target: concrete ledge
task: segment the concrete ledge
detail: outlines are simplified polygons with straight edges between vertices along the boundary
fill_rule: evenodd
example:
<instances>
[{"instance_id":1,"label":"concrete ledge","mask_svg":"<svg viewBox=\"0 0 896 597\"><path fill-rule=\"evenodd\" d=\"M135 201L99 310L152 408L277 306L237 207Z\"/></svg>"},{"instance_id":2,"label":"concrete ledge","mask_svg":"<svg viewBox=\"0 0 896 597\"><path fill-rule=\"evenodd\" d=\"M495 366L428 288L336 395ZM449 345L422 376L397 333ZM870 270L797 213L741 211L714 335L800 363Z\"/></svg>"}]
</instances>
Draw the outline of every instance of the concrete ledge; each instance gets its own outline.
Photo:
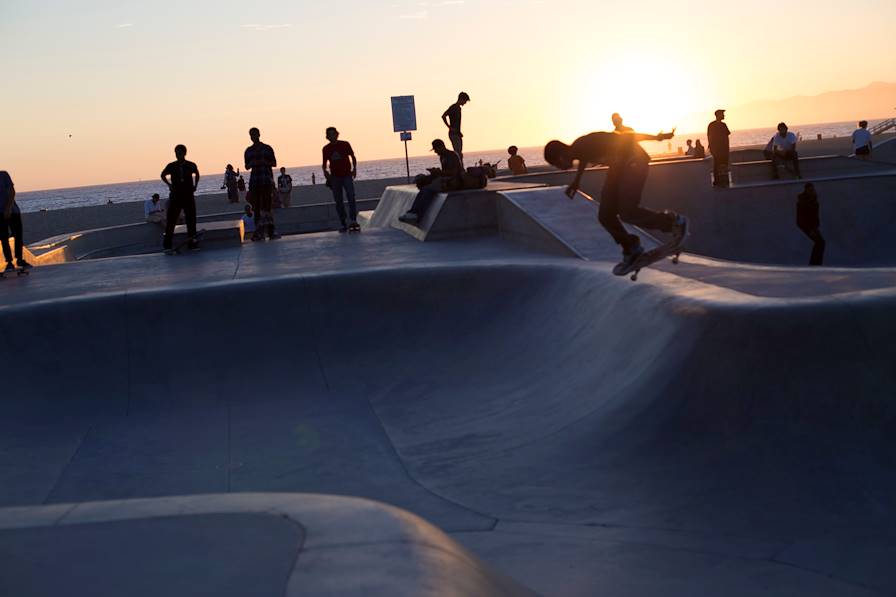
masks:
<instances>
[{"instance_id":1,"label":"concrete ledge","mask_svg":"<svg viewBox=\"0 0 896 597\"><path fill-rule=\"evenodd\" d=\"M34 596L72 594L72 587L91 597L119 595L141 596L170 595L369 595L380 596L432 594L529 596L535 593L492 570L436 527L405 511L366 499L320 495L279 493L207 495L0 509L0 553L9 554L0 561L0 577L6 594Z\"/></svg>"}]
</instances>

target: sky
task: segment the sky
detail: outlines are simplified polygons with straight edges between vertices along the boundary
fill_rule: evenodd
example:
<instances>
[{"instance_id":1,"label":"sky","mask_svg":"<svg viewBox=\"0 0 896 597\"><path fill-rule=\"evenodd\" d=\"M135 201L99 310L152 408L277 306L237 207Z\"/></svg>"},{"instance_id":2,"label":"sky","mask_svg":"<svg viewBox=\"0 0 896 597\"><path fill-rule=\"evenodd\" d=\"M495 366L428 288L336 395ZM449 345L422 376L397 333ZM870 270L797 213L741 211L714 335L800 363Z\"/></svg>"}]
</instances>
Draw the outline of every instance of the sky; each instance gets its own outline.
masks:
<instances>
[{"instance_id":1,"label":"sky","mask_svg":"<svg viewBox=\"0 0 896 597\"><path fill-rule=\"evenodd\" d=\"M415 95L418 128L410 145L411 154L424 154L432 138L448 136L439 116L463 89L472 97L464 112L465 150L540 145L553 138L571 140L582 133L609 128L609 115L616 110L641 132L702 130L715 107L862 87L874 81L896 80L896 3L891 0L690 1L646 0L383 0L256 0L252 2L189 0L177 2L0 0L0 70L2 74L0 168L10 171L20 191L154 178L173 157L173 145L184 143L202 171L219 173L229 161L239 166L251 126L260 127L263 140L275 148L280 165L295 166L319 163L324 128L335 124L361 160L403 157L403 147L391 124L390 95ZM732 129L747 122L731 111L727 119Z\"/></svg>"}]
</instances>

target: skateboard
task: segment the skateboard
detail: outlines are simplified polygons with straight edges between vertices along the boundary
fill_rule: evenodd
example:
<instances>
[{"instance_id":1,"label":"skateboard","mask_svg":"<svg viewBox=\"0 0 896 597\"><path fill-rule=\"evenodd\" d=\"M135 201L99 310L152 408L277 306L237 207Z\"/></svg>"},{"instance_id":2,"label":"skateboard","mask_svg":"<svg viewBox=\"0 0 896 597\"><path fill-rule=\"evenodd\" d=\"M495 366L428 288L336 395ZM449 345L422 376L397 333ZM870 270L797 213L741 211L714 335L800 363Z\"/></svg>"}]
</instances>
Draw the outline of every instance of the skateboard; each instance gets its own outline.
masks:
<instances>
[{"instance_id":1,"label":"skateboard","mask_svg":"<svg viewBox=\"0 0 896 597\"><path fill-rule=\"evenodd\" d=\"M613 267L613 274L619 276L631 274L630 279L633 281L637 281L640 270L650 266L672 255L672 263L677 265L681 253L683 242L677 245L665 244L644 252L632 263L627 265L622 262Z\"/></svg>"},{"instance_id":2,"label":"skateboard","mask_svg":"<svg viewBox=\"0 0 896 597\"><path fill-rule=\"evenodd\" d=\"M176 245L172 249L168 249L164 251L166 255L178 255L182 253L183 248L189 244L193 240L197 241L201 239L205 231L204 229L199 229L196 233L194 237L187 236L184 240Z\"/></svg>"},{"instance_id":3,"label":"skateboard","mask_svg":"<svg viewBox=\"0 0 896 597\"><path fill-rule=\"evenodd\" d=\"M15 271L17 277L24 275L30 275L30 268L26 268L16 267L15 270L6 271L0 268L0 278L5 278L10 275Z\"/></svg>"}]
</instances>

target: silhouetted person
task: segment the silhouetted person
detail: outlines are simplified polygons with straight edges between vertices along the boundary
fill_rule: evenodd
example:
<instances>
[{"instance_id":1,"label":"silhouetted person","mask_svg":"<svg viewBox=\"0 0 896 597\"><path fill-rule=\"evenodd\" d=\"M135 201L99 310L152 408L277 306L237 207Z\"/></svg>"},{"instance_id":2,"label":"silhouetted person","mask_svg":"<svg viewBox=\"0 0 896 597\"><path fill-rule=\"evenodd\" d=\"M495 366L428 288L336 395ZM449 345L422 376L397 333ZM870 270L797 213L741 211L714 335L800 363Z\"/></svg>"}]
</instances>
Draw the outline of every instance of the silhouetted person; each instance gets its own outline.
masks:
<instances>
[{"instance_id":1,"label":"silhouetted person","mask_svg":"<svg viewBox=\"0 0 896 597\"><path fill-rule=\"evenodd\" d=\"M249 201L253 208L255 215L256 230L253 236L253 240L260 240L267 234L269 239L279 238L275 231L272 208L274 188L273 169L277 165L274 151L272 147L260 141L260 130L254 127L249 130L249 134L252 144L246 149L244 154L245 168L251 171L249 183Z\"/></svg>"},{"instance_id":2,"label":"silhouetted person","mask_svg":"<svg viewBox=\"0 0 896 597\"><path fill-rule=\"evenodd\" d=\"M164 250L171 250L174 230L181 212L184 211L189 241L189 246L191 250L198 248L196 236L196 212L195 193L200 177L196 164L186 160L187 148L180 143L174 149L176 161L169 163L161 173L161 179L168 187L170 191L170 197L167 210L165 233L163 243Z\"/></svg>"},{"instance_id":3,"label":"silhouetted person","mask_svg":"<svg viewBox=\"0 0 896 597\"><path fill-rule=\"evenodd\" d=\"M715 111L715 120L708 125L707 132L709 150L712 155L713 161L713 186L727 187L730 186L729 172L729 156L730 150L729 141L730 131L727 126L723 121L725 118L725 110L721 109Z\"/></svg>"},{"instance_id":4,"label":"silhouetted person","mask_svg":"<svg viewBox=\"0 0 896 597\"><path fill-rule=\"evenodd\" d=\"M23 257L23 228L20 210L15 200L16 193L13 181L7 171L0 171L0 240L4 257L6 261L5 271L13 271L16 267L27 269L33 267ZM15 264L13 266L13 253L10 248L9 243L10 232L14 238Z\"/></svg>"},{"instance_id":5,"label":"silhouetted person","mask_svg":"<svg viewBox=\"0 0 896 597\"><path fill-rule=\"evenodd\" d=\"M779 179L778 164L785 164L789 161L793 163L794 172L799 179L801 177L798 154L796 150L797 142L797 138L795 134L788 131L788 126L782 122L777 125L777 132L770 140L765 149L766 158L771 160L772 178Z\"/></svg>"},{"instance_id":6,"label":"silhouetted person","mask_svg":"<svg viewBox=\"0 0 896 597\"><path fill-rule=\"evenodd\" d=\"M686 148L685 154L686 156L693 157L695 154L695 149L693 145L693 140L689 139L686 142L687 150Z\"/></svg>"},{"instance_id":7,"label":"silhouetted person","mask_svg":"<svg viewBox=\"0 0 896 597\"><path fill-rule=\"evenodd\" d=\"M231 164L227 164L225 171L225 177L224 182L221 188L227 190L228 201L231 203L236 203L240 202L240 199L238 185L238 172L236 172Z\"/></svg>"},{"instance_id":8,"label":"silhouetted person","mask_svg":"<svg viewBox=\"0 0 896 597\"><path fill-rule=\"evenodd\" d=\"M316 185L316 176L313 172L311 175L311 179L312 185Z\"/></svg>"},{"instance_id":9,"label":"silhouetted person","mask_svg":"<svg viewBox=\"0 0 896 597\"><path fill-rule=\"evenodd\" d=\"M165 210L164 206L160 200L160 196L158 193L154 193L151 197L144 202L144 209L145 219L147 223L152 223L166 225Z\"/></svg>"},{"instance_id":10,"label":"silhouetted person","mask_svg":"<svg viewBox=\"0 0 896 597\"><path fill-rule=\"evenodd\" d=\"M863 120L858 123L858 128L852 134L852 140L855 156L861 159L870 159L872 152L872 134L867 130L868 122Z\"/></svg>"},{"instance_id":11,"label":"silhouetted person","mask_svg":"<svg viewBox=\"0 0 896 597\"><path fill-rule=\"evenodd\" d=\"M237 181L237 188L239 197L239 201L242 203L246 202L246 186L245 181L242 175L239 175Z\"/></svg>"},{"instance_id":12,"label":"silhouetted person","mask_svg":"<svg viewBox=\"0 0 896 597\"><path fill-rule=\"evenodd\" d=\"M611 115L611 119L614 126L614 132L621 133L629 133L634 132L634 129L623 124L623 119L619 113L614 113Z\"/></svg>"},{"instance_id":13,"label":"silhouetted person","mask_svg":"<svg viewBox=\"0 0 896 597\"><path fill-rule=\"evenodd\" d=\"M291 203L291 195L293 188L293 184L291 176L286 173L285 167L281 167L277 182L277 186L281 205L286 208L290 207Z\"/></svg>"},{"instance_id":14,"label":"silhouetted person","mask_svg":"<svg viewBox=\"0 0 896 597\"><path fill-rule=\"evenodd\" d=\"M244 229L244 235L249 234L253 234L256 230L254 214L253 213L252 206L248 204L244 205L244 214L241 219L243 223Z\"/></svg>"},{"instance_id":15,"label":"silhouetted person","mask_svg":"<svg viewBox=\"0 0 896 597\"><path fill-rule=\"evenodd\" d=\"M440 162L440 168L430 169L431 176L425 178L425 182L418 183L419 191L410 209L406 213L399 217L400 221L412 224L417 224L421 221L432 202L439 193L463 188L463 166L457 153L447 148L443 140L436 139L432 141L432 151L438 155Z\"/></svg>"},{"instance_id":16,"label":"silhouetted person","mask_svg":"<svg viewBox=\"0 0 896 597\"><path fill-rule=\"evenodd\" d=\"M463 164L463 135L461 131L462 108L470 99L469 95L465 92L460 92L457 101L446 109L441 118L449 130L448 136L454 150Z\"/></svg>"},{"instance_id":17,"label":"silhouetted person","mask_svg":"<svg viewBox=\"0 0 896 597\"><path fill-rule=\"evenodd\" d=\"M322 168L327 184L331 189L341 223L340 232L344 232L349 229L358 230L355 190L353 181L357 174L357 160L351 145L346 141L339 140L339 131L333 126L326 128L325 134L329 143L323 147L322 152L323 157ZM346 212L344 202L344 195L346 195L349 203L349 211L348 215L350 222L346 222Z\"/></svg>"},{"instance_id":18,"label":"silhouetted person","mask_svg":"<svg viewBox=\"0 0 896 597\"><path fill-rule=\"evenodd\" d=\"M699 139L695 140L694 153L694 157L702 159L706 157L706 152L704 147Z\"/></svg>"},{"instance_id":19,"label":"silhouetted person","mask_svg":"<svg viewBox=\"0 0 896 597\"><path fill-rule=\"evenodd\" d=\"M639 237L628 233L620 220L650 230L658 230L672 234L675 242L681 242L686 233L687 220L671 211L656 212L640 207L641 194L648 175L650 157L638 143L645 140L662 141L674 137L674 132L651 135L636 133L596 132L577 138L571 146L555 140L548 143L544 150L545 161L562 170L571 169L575 161L579 163L575 178L565 191L568 197L573 198L578 190L585 169L591 165L605 164L609 167L601 194L598 220L623 249L623 261L628 265L644 252Z\"/></svg>"},{"instance_id":20,"label":"silhouetted person","mask_svg":"<svg viewBox=\"0 0 896 597\"><path fill-rule=\"evenodd\" d=\"M814 242L809 262L810 266L822 266L825 247L825 241L820 231L819 203L813 183L806 183L803 192L798 195L796 211L796 223L800 230Z\"/></svg>"},{"instance_id":21,"label":"silhouetted person","mask_svg":"<svg viewBox=\"0 0 896 597\"><path fill-rule=\"evenodd\" d=\"M518 175L527 174L528 170L523 157L519 155L517 146L513 145L508 148L509 157L507 162L509 168L514 175Z\"/></svg>"}]
</instances>

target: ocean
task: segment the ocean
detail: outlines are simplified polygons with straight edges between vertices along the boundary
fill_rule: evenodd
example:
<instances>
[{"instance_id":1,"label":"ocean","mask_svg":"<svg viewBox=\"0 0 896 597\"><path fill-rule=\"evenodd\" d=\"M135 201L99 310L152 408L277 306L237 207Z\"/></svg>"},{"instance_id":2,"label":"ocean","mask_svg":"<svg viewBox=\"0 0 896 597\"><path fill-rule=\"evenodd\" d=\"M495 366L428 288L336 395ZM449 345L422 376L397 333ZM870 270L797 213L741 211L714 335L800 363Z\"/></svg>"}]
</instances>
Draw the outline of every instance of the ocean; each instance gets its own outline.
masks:
<instances>
[{"instance_id":1,"label":"ocean","mask_svg":"<svg viewBox=\"0 0 896 597\"><path fill-rule=\"evenodd\" d=\"M18 193L16 198L22 212L30 212L115 203L142 201L157 193L166 197L167 189L159 179L152 180L26 192ZM406 173L405 158L397 158L358 162L358 180L403 177ZM804 139L815 139L819 133L825 138L848 136L855 128L855 121L827 123L792 126L791 131L801 133ZM643 148L653 155L673 152L685 144L686 139L701 139L707 145L704 133L678 133L671 142L643 142ZM776 132L773 127L732 132L731 147L764 144ZM323 181L319 165L286 168L295 186L310 185L312 173L316 175L318 184ZM506 166L507 153L505 149L465 153L465 162L468 166L481 161L493 163L500 160L499 167ZM213 174L203 173L198 190L199 195L222 193L223 176L222 172ZM412 177L437 163L433 155L410 157L410 169ZM520 153L530 167L544 165L541 147L520 148ZM877 121L869 121L869 126L873 126Z\"/></svg>"}]
</instances>

